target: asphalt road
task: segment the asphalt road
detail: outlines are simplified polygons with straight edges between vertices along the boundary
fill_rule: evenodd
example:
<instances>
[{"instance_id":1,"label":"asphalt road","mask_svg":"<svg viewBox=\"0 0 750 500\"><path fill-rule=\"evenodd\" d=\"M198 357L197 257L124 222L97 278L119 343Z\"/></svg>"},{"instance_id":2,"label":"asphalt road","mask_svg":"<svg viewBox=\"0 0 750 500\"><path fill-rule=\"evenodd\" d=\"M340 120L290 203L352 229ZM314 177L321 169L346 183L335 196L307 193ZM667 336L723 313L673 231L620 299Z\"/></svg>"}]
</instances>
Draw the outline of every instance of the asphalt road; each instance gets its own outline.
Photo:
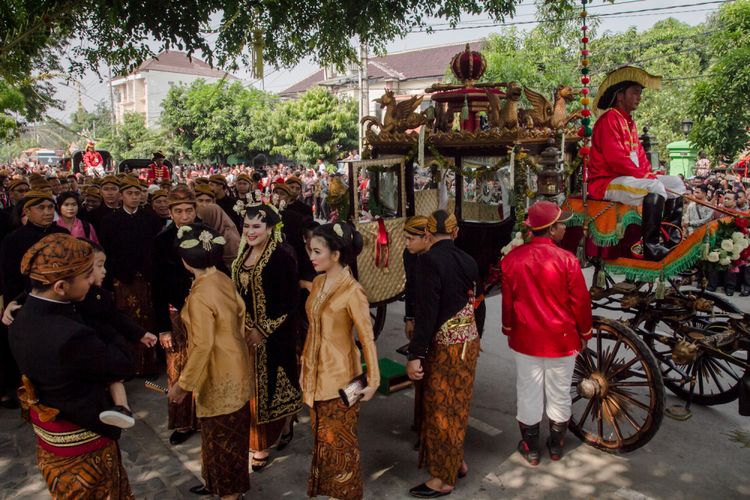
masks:
<instances>
[{"instance_id":1,"label":"asphalt road","mask_svg":"<svg viewBox=\"0 0 750 500\"><path fill-rule=\"evenodd\" d=\"M528 467L515 451L519 437L515 417L515 385L513 360L500 331L499 296L489 299L486 333L482 343L465 450L470 474L459 481L451 499L489 499L506 498L551 499L569 498L642 500L651 499L728 499L750 497L750 420L737 414L737 402L713 407L693 406L693 417L685 422L665 418L659 431L647 445L629 454L613 455L588 447L569 434L564 460L552 464L546 455L537 469ZM128 391L138 418L137 426L126 433L121 441L126 467L137 498L192 498L186 489L198 483L200 475L200 438L198 434L182 445L174 447L168 444L165 397L144 389L141 381L129 382ZM379 395L362 407L359 431L367 499L408 499L408 489L426 479L426 474L416 468L415 434L410 430L413 402L411 388L388 396ZM14 412L0 409L0 498L46 498L44 485L35 467L32 429L21 423ZM292 444L282 452L272 454L272 461L265 471L252 474L250 499L305 499L312 438L306 413L297 426ZM379 355L401 362L405 359L394 350L404 344L401 303L390 305L387 323L378 343ZM736 297L732 300L745 311L750 310L750 300ZM681 403L667 391L667 406Z\"/></svg>"}]
</instances>

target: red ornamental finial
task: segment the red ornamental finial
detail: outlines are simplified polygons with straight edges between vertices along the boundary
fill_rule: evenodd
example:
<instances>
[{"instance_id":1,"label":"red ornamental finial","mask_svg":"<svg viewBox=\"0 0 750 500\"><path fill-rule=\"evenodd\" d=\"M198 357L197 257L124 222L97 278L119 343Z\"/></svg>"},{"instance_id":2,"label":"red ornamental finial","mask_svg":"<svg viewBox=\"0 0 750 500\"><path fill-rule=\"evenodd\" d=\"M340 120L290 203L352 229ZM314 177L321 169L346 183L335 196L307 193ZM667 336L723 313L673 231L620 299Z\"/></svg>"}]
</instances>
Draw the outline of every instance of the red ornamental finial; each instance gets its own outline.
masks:
<instances>
[{"instance_id":1,"label":"red ornamental finial","mask_svg":"<svg viewBox=\"0 0 750 500\"><path fill-rule=\"evenodd\" d=\"M452 58L450 65L452 71L456 78L463 83L478 81L484 73L486 68L486 62L484 57L479 51L472 51L468 42L464 51L457 54Z\"/></svg>"}]
</instances>

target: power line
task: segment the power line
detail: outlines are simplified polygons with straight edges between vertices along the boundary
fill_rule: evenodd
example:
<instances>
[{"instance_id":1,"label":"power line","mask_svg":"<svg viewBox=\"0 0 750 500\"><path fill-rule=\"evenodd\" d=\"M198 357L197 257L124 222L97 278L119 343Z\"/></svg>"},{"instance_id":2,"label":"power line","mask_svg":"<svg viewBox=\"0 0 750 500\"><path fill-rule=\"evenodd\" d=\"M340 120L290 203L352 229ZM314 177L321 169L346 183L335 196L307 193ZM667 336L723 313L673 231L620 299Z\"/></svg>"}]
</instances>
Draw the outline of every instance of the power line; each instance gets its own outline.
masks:
<instances>
[{"instance_id":1,"label":"power line","mask_svg":"<svg viewBox=\"0 0 750 500\"><path fill-rule=\"evenodd\" d=\"M448 31L483 28L506 27L520 25L557 23L561 22L578 20L579 16L573 17L546 20L522 21L503 23L497 23L464 27L458 26L450 28L426 29L421 29L411 30L410 33ZM605 13L589 16L590 19L595 18L611 17L620 16L628 14L638 14L665 11L669 11L676 9L699 6L730 3L735 0L714 0L712 1L700 2L689 4L684 4L661 7L657 7L609 13ZM684 12L699 12L702 10L693 10L691 11L681 11ZM636 15L627 17L640 17ZM709 11L714 9L705 9ZM675 14L680 12L671 12Z\"/></svg>"}]
</instances>

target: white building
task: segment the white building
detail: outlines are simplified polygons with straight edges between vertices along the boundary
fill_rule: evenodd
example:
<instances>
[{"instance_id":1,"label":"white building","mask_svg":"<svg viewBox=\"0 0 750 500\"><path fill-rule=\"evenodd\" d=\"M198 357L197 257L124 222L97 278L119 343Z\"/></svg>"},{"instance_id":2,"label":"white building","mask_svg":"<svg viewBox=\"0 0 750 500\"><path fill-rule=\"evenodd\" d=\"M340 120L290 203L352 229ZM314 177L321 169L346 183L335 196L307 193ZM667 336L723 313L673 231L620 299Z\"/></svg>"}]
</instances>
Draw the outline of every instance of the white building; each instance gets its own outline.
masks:
<instances>
[{"instance_id":1,"label":"white building","mask_svg":"<svg viewBox=\"0 0 750 500\"><path fill-rule=\"evenodd\" d=\"M111 82L114 95L114 106L117 123L122 123L126 112L138 112L144 116L146 127L158 126L162 108L162 102L172 86L181 84L189 85L196 80L202 79L209 83L213 83L222 79L236 80L236 78L228 73L212 68L206 63L194 57L188 58L187 54L179 51L163 51L155 57L143 63L131 74L114 78Z\"/></svg>"}]
</instances>

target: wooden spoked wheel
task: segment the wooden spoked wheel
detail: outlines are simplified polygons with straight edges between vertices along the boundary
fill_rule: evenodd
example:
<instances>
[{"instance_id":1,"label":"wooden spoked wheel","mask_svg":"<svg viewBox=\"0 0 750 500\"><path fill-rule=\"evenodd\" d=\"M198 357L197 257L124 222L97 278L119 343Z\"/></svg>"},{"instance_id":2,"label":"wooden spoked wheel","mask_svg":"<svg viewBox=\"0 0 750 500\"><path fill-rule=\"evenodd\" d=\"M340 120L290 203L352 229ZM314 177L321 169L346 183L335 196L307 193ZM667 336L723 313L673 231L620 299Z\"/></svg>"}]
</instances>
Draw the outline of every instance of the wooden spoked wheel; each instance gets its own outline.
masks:
<instances>
[{"instance_id":1,"label":"wooden spoked wheel","mask_svg":"<svg viewBox=\"0 0 750 500\"><path fill-rule=\"evenodd\" d=\"M569 426L572 432L586 443L599 449L612 453L632 451L646 444L656 433L663 419L664 401L664 388L657 361L643 341L625 323L594 316L593 338L589 342L586 350L577 356L571 388L572 396L572 414Z\"/></svg>"},{"instance_id":2,"label":"wooden spoked wheel","mask_svg":"<svg viewBox=\"0 0 750 500\"><path fill-rule=\"evenodd\" d=\"M704 331L708 335L724 335L729 329L729 315L741 312L738 308L721 297L711 293L696 290L689 292L713 302L713 308L709 311L696 312L690 319L682 322L673 322L664 320L644 327L653 334L646 337L650 347L661 364L664 383L676 396L686 400L690 397L691 389L690 383L693 378L695 383L692 389L691 402L702 405L715 405L728 403L738 398L741 382L748 360L748 351L734 342L713 350L703 347L698 341L674 331L686 324ZM686 348L692 349L692 355L676 364L673 351ZM684 374L679 373L676 368L680 369Z\"/></svg>"},{"instance_id":3,"label":"wooden spoked wheel","mask_svg":"<svg viewBox=\"0 0 750 500\"><path fill-rule=\"evenodd\" d=\"M387 311L387 307L386 303L381 305L375 306L370 308L370 316L372 321L373 327L374 338L377 340L384 327L386 319Z\"/></svg>"}]
</instances>

